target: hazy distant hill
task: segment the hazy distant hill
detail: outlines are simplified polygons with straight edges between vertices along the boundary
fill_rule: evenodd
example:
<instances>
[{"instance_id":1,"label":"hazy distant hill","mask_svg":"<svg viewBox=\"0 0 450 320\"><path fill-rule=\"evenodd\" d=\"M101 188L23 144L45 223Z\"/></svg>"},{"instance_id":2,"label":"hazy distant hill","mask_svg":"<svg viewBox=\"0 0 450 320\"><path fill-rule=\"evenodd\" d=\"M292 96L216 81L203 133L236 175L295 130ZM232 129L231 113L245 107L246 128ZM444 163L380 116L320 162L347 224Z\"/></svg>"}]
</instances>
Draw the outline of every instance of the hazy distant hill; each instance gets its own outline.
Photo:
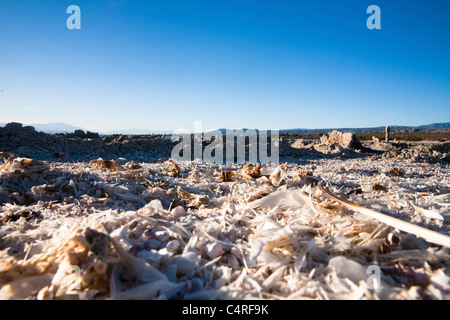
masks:
<instances>
[{"instance_id":1,"label":"hazy distant hill","mask_svg":"<svg viewBox=\"0 0 450 320\"><path fill-rule=\"evenodd\" d=\"M134 129L114 130L100 133L103 135L114 135L118 134L127 135L142 135L161 134L170 134L173 132L171 131L161 131L144 129L140 129L132 128Z\"/></svg>"},{"instance_id":2,"label":"hazy distant hill","mask_svg":"<svg viewBox=\"0 0 450 320\"><path fill-rule=\"evenodd\" d=\"M386 126L378 126L380 127L356 128L338 128L316 129L306 129L302 128L290 129L286 129L280 130L280 133L285 134L302 134L306 133L313 134L321 133L330 132L334 130L345 131L349 131L357 133L360 132L369 132L384 131ZM404 130L436 130L450 128L450 121L445 123L435 123L426 125L416 126L406 126L390 125L391 132L394 132Z\"/></svg>"},{"instance_id":3,"label":"hazy distant hill","mask_svg":"<svg viewBox=\"0 0 450 320\"><path fill-rule=\"evenodd\" d=\"M298 128L290 129L283 129L279 131L282 134L315 134L329 132L335 130L356 132L354 133L384 131L386 126L378 126L380 127L356 128L333 128L311 129ZM81 130L86 131L85 129L62 122L53 122L55 123L41 124L29 124L37 130L47 133L72 133L76 130ZM437 130L450 128L450 122L446 122L444 123L436 123L418 126L400 126L394 125L390 126L392 132L407 130ZM112 135L116 134L133 135L169 134L173 131L161 131L145 129L138 129L134 128L132 129L116 130L100 133L103 135ZM223 134L226 134L226 129L222 128L220 130ZM4 127L5 123L0 123L0 127Z\"/></svg>"},{"instance_id":4,"label":"hazy distant hill","mask_svg":"<svg viewBox=\"0 0 450 320\"><path fill-rule=\"evenodd\" d=\"M69 124L61 122L53 122L55 123L41 124L32 124L28 125L34 127L36 131L39 131L47 133L71 133L75 131L76 130L80 130L87 131L80 127L73 126Z\"/></svg>"},{"instance_id":5,"label":"hazy distant hill","mask_svg":"<svg viewBox=\"0 0 450 320\"><path fill-rule=\"evenodd\" d=\"M27 124L23 124L23 126L30 126L34 127L36 131L39 131L52 134L53 133L71 133L75 131L76 130L81 130L85 131L83 128L79 127L73 126L69 124L61 122L53 122L55 123L39 124L41 123ZM3 123L0 123L0 127L3 127L7 124Z\"/></svg>"},{"instance_id":6,"label":"hazy distant hill","mask_svg":"<svg viewBox=\"0 0 450 320\"><path fill-rule=\"evenodd\" d=\"M431 129L434 130L441 129L450 128L450 122L445 122L447 123L435 123L427 125L425 125L414 127L415 128L421 130Z\"/></svg>"}]
</instances>

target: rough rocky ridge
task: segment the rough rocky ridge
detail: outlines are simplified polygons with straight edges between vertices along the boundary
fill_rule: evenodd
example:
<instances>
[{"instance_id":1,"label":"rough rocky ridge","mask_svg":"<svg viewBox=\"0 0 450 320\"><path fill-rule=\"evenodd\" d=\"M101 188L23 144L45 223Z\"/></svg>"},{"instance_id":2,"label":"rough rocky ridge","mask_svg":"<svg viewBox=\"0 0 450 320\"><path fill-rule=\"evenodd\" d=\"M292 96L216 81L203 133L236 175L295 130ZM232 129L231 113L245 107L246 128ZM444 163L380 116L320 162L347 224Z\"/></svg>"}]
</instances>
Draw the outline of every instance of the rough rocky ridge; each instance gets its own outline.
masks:
<instances>
[{"instance_id":1,"label":"rough rocky ridge","mask_svg":"<svg viewBox=\"0 0 450 320\"><path fill-rule=\"evenodd\" d=\"M38 132L32 127L16 123L11 123L0 128L0 151L12 153L18 156L27 157L39 160L76 162L77 161L89 161L96 158L111 159L118 161L141 161L148 162L168 160L171 156L171 152L176 143L171 141L170 135L119 135L99 136L94 133L77 132L70 134L49 134ZM321 141L299 139L297 140L281 139L279 144L280 156L280 161L301 161L305 159L338 158L346 159L355 158L366 158L381 159L385 158L427 162L450 161L450 142L440 143L402 142L398 141L386 142L377 140L360 142L354 133L334 131L322 136Z\"/></svg>"}]
</instances>

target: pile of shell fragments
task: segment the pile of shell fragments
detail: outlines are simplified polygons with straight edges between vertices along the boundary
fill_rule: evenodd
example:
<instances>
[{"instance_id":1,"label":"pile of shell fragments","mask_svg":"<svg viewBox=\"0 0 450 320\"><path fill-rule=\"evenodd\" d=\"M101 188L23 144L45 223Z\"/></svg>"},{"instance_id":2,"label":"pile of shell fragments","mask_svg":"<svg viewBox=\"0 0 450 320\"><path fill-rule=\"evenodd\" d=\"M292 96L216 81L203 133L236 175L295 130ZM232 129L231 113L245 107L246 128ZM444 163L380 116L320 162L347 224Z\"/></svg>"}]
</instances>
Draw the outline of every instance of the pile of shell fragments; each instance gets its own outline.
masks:
<instances>
[{"instance_id":1,"label":"pile of shell fragments","mask_svg":"<svg viewBox=\"0 0 450 320\"><path fill-rule=\"evenodd\" d=\"M81 163L48 162L2 154L4 160L0 168L0 299L317 299L450 299L450 258L448 247L433 244L347 209L326 197L318 188L316 177L327 181L329 190L357 204L424 227L448 235L450 211L450 168L448 164L413 163L401 160L347 159L320 159L299 164L287 163L276 166L207 164L200 162L178 162L140 163L98 159Z\"/></svg>"}]
</instances>

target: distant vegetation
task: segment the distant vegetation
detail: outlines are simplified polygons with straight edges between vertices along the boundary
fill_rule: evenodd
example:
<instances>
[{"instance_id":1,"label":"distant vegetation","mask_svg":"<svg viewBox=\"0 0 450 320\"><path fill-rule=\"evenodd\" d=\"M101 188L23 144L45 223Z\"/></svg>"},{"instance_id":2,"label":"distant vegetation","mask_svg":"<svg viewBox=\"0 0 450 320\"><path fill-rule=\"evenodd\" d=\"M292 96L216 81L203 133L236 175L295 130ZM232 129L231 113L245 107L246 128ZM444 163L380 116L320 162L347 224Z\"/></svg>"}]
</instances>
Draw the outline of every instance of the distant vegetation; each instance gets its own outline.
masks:
<instances>
[{"instance_id":1,"label":"distant vegetation","mask_svg":"<svg viewBox=\"0 0 450 320\"><path fill-rule=\"evenodd\" d=\"M437 130L429 129L422 130L418 129L408 129L398 130L390 133L390 139L393 140L395 139L403 141L439 141L443 142L450 141L450 128L444 128L442 129L435 129ZM289 139L296 139L319 140L323 134L324 134L328 131L324 130L323 132L305 133L280 133L280 137L283 137ZM356 132L355 133L359 140L372 140L372 137L375 137L381 140L385 140L385 135L384 130L376 130L378 131ZM341 130L346 131L352 132L354 131L349 129L347 130Z\"/></svg>"},{"instance_id":2,"label":"distant vegetation","mask_svg":"<svg viewBox=\"0 0 450 320\"><path fill-rule=\"evenodd\" d=\"M390 139L394 140L395 139L403 141L442 141L440 142L450 141L450 130L448 129L443 132L440 130L423 130L415 132L394 132L390 134ZM374 136L382 140L386 139L384 133L358 133L357 136L360 140L371 140L373 136Z\"/></svg>"}]
</instances>

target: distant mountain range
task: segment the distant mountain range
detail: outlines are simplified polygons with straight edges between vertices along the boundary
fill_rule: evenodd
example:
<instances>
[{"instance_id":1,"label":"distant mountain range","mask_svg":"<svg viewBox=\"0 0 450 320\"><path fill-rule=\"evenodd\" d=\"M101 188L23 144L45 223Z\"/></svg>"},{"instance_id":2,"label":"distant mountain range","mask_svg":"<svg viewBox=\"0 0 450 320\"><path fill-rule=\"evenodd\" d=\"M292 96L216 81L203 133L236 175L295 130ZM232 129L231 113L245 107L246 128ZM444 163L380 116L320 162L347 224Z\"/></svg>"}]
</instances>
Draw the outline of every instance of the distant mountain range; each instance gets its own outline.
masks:
<instances>
[{"instance_id":1,"label":"distant mountain range","mask_svg":"<svg viewBox=\"0 0 450 320\"><path fill-rule=\"evenodd\" d=\"M285 134L302 134L306 133L313 134L329 132L333 131L333 130L357 132L371 132L384 131L386 126L380 126L378 127L356 128L339 128L317 129L305 129L301 128L291 129L286 129L280 130L280 133ZM426 125L416 126L403 126L391 125L389 126L391 131L392 132L404 130L434 130L445 129L450 128L450 121L445 123L435 123Z\"/></svg>"},{"instance_id":2,"label":"distant mountain range","mask_svg":"<svg viewBox=\"0 0 450 320\"><path fill-rule=\"evenodd\" d=\"M100 133L103 135L114 135L118 134L129 135L142 135L161 134L170 134L173 132L169 131L161 131L144 129L140 129L132 128L134 129L116 130Z\"/></svg>"},{"instance_id":3,"label":"distant mountain range","mask_svg":"<svg viewBox=\"0 0 450 320\"><path fill-rule=\"evenodd\" d=\"M329 132L333 130L357 132L369 132L384 131L385 126L378 126L380 127L358 128L340 128L318 129L306 129L302 128L288 129L283 129L279 131L282 134L322 133ZM53 122L55 123L41 124L28 124L34 127L38 131L52 134L57 133L71 133L77 130L87 131L85 129L61 122ZM143 129L127 129L123 130L116 130L99 133L102 135L111 135L115 134L134 135L166 134L171 134L173 131L162 131ZM394 125L390 126L391 131L393 132L401 130L409 130L413 129L420 130L434 130L450 128L450 122L446 122L444 123L436 123L418 126L398 126ZM226 129L218 129L225 134ZM5 123L0 123L0 127L4 127Z\"/></svg>"},{"instance_id":4,"label":"distant mountain range","mask_svg":"<svg viewBox=\"0 0 450 320\"><path fill-rule=\"evenodd\" d=\"M40 124L31 124L28 126L33 126L37 132L38 131L39 131L47 133L71 133L75 131L76 130L80 130L87 131L80 127L73 126L69 124L61 122L54 122L56 123Z\"/></svg>"},{"instance_id":5,"label":"distant mountain range","mask_svg":"<svg viewBox=\"0 0 450 320\"><path fill-rule=\"evenodd\" d=\"M431 129L433 130L440 129L450 128L450 122L446 122L448 123L436 123L428 125L419 126L417 127L412 127L420 130Z\"/></svg>"},{"instance_id":6,"label":"distant mountain range","mask_svg":"<svg viewBox=\"0 0 450 320\"><path fill-rule=\"evenodd\" d=\"M51 134L60 133L71 133L75 131L76 130L81 130L85 131L83 128L70 125L66 123L60 122L56 122L52 123L42 124L37 123L33 124L23 124L23 126L30 126L34 127L36 131L44 132L47 133ZM6 123L0 123L0 127L4 127Z\"/></svg>"}]
</instances>

